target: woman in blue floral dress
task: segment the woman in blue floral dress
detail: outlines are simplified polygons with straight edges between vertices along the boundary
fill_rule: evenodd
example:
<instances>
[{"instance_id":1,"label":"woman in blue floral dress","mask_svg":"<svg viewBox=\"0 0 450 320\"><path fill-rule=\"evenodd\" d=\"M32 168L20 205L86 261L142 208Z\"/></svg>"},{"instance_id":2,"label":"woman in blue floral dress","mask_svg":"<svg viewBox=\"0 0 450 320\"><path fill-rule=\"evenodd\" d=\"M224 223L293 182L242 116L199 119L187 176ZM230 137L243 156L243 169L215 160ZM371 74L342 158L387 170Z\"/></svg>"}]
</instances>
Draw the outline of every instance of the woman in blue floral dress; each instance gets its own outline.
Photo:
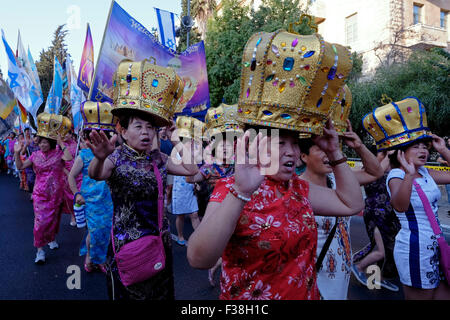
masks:
<instances>
[{"instance_id":1,"label":"woman in blue floral dress","mask_svg":"<svg viewBox=\"0 0 450 320\"><path fill-rule=\"evenodd\" d=\"M110 234L112 222L113 205L109 188L105 181L97 181L90 178L88 174L88 168L90 163L94 156L91 150L87 148L81 150L70 172L69 179L69 183L72 191L76 196L76 203L81 204L85 203L85 211L88 231L85 236L81 244L80 251L80 256L86 255L85 263L84 267L87 272L92 272L98 267L104 272L106 272L105 265L107 252L110 241ZM75 178L81 172L83 177L80 192L77 192ZM87 134L91 131L86 131L85 136L87 139Z\"/></svg>"}]
</instances>

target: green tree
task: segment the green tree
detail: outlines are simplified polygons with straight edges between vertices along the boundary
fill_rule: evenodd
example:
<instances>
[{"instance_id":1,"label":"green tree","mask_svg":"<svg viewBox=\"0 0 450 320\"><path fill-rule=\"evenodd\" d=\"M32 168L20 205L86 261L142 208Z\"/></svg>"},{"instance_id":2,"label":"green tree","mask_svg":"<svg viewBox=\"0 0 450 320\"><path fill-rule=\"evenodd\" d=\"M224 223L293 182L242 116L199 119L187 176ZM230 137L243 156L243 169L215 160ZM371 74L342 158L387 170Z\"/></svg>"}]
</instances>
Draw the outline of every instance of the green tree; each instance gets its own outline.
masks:
<instances>
[{"instance_id":1,"label":"green tree","mask_svg":"<svg viewBox=\"0 0 450 320\"><path fill-rule=\"evenodd\" d=\"M239 0L222 0L222 11L220 17L216 12L213 19L209 20L205 44L206 56L210 94L211 106L216 108L223 100L229 104L237 103L239 92L243 50L248 39L255 33L260 31L271 32L281 29L289 30L290 23L296 23L303 12L298 0L263 0L257 12L247 7L242 7ZM294 25L294 29L297 33L308 35L314 32L305 20L298 25Z\"/></svg>"},{"instance_id":2,"label":"green tree","mask_svg":"<svg viewBox=\"0 0 450 320\"><path fill-rule=\"evenodd\" d=\"M428 125L432 132L442 136L449 135L450 131L448 124L450 117L450 55L442 49L432 49L428 51L419 50L412 53L405 63L394 64L389 66L380 66L371 80L363 82L350 81L349 86L352 92L353 102L350 117L353 127L361 136L366 135L365 131L362 126L362 119L364 115L370 112L375 108L383 105L381 100L384 93L394 101L398 101L410 96L415 96L423 103L426 109L428 121Z\"/></svg>"},{"instance_id":3,"label":"green tree","mask_svg":"<svg viewBox=\"0 0 450 320\"><path fill-rule=\"evenodd\" d=\"M43 111L49 90L50 90L53 80L54 59L55 55L61 64L66 59L67 53L67 46L65 43L65 38L68 34L68 30L64 30L65 25L59 25L55 31L51 46L46 50L42 49L39 59L36 63L36 66L41 83L42 90L44 99L44 103L39 110L38 113Z\"/></svg>"}]
</instances>

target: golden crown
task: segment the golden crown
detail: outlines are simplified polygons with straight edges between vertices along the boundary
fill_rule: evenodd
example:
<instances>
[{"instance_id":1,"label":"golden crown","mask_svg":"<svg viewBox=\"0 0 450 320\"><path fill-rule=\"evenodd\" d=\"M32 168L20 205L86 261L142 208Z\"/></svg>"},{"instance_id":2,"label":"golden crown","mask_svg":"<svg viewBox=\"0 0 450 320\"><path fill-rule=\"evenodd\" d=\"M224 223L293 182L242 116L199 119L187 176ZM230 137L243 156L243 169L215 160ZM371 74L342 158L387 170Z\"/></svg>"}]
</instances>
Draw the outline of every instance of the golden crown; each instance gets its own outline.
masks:
<instances>
[{"instance_id":1,"label":"golden crown","mask_svg":"<svg viewBox=\"0 0 450 320\"><path fill-rule=\"evenodd\" d=\"M234 133L238 135L243 134L243 130L242 125L238 120L238 108L237 104L233 105L229 105L222 103L218 107L209 109L205 117L205 121L207 132L207 137L212 137L218 134L227 133L227 132Z\"/></svg>"},{"instance_id":2,"label":"golden crown","mask_svg":"<svg viewBox=\"0 0 450 320\"><path fill-rule=\"evenodd\" d=\"M178 136L181 137L198 140L199 141L204 139L205 130L206 128L205 123L195 118L186 116L178 116L176 122L176 126L178 130Z\"/></svg>"},{"instance_id":3,"label":"golden crown","mask_svg":"<svg viewBox=\"0 0 450 320\"><path fill-rule=\"evenodd\" d=\"M241 75L241 89L238 106L238 113L241 121L246 123L293 130L306 133L322 134L323 127L329 116L333 102L338 99L338 92L352 68L352 62L350 52L347 48L337 44L326 43L319 34L309 35L300 35L280 30L273 33L261 32L253 35L246 44L243 55L243 65Z\"/></svg>"},{"instance_id":4,"label":"golden crown","mask_svg":"<svg viewBox=\"0 0 450 320\"><path fill-rule=\"evenodd\" d=\"M107 102L99 102L87 101L82 104L81 109L81 113L84 121L83 125L83 129L90 129L101 130L114 131L116 124L118 120L112 113L113 107Z\"/></svg>"},{"instance_id":5,"label":"golden crown","mask_svg":"<svg viewBox=\"0 0 450 320\"><path fill-rule=\"evenodd\" d=\"M62 137L66 136L72 128L72 123L70 119L64 116L55 114L46 113L40 113L37 117L38 126L37 135L38 136L55 140L57 140L59 134Z\"/></svg>"},{"instance_id":6,"label":"golden crown","mask_svg":"<svg viewBox=\"0 0 450 320\"><path fill-rule=\"evenodd\" d=\"M129 60L123 60L120 64L113 78L114 92L113 100L115 106L112 112L116 116L122 110L126 109L143 111L152 115L157 126L168 126L173 115L178 101L182 96L184 88L181 78L177 75L173 69L159 66L146 59L142 61L136 62Z\"/></svg>"},{"instance_id":7,"label":"golden crown","mask_svg":"<svg viewBox=\"0 0 450 320\"><path fill-rule=\"evenodd\" d=\"M375 139L377 147L379 151L408 144L415 140L423 138L431 138L431 133L428 126L425 108L421 101L414 97L408 97L398 102L392 102L381 107L376 108L370 113L363 117L363 126L370 135Z\"/></svg>"},{"instance_id":8,"label":"golden crown","mask_svg":"<svg viewBox=\"0 0 450 320\"><path fill-rule=\"evenodd\" d=\"M336 131L340 135L347 131L347 124L346 120L348 119L350 113L352 102L352 95L350 90L348 86L344 84L344 87L340 89L339 96L339 100L336 101L332 107L331 118Z\"/></svg>"}]
</instances>

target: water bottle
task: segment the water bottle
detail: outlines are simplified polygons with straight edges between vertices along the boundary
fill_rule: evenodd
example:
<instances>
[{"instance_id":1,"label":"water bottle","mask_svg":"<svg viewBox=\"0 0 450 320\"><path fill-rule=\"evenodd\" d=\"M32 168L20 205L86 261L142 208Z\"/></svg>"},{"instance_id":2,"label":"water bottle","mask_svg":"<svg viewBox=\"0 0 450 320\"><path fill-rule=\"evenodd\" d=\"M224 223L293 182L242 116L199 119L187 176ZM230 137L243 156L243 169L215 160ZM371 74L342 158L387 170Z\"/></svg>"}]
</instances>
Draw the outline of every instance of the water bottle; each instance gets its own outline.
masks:
<instances>
[{"instance_id":1,"label":"water bottle","mask_svg":"<svg viewBox=\"0 0 450 320\"><path fill-rule=\"evenodd\" d=\"M76 203L74 205L74 210L77 227L78 228L82 228L86 226L85 211L85 205L81 205Z\"/></svg>"}]
</instances>

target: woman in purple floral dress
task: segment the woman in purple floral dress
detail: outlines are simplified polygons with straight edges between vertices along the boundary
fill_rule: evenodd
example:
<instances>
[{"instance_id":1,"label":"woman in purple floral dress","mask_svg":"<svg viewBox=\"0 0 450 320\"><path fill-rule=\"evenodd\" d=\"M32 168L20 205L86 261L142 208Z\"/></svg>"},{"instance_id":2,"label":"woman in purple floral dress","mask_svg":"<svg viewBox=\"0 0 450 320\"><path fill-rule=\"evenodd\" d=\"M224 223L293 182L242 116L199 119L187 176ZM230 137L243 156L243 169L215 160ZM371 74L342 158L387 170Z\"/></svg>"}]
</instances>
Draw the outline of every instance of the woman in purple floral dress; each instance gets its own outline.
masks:
<instances>
[{"instance_id":1,"label":"woman in purple floral dress","mask_svg":"<svg viewBox=\"0 0 450 320\"><path fill-rule=\"evenodd\" d=\"M386 186L386 179L390 170L389 161L386 152L380 152L377 156L385 172L381 178L371 183L364 186L366 195L365 203L364 218L367 232L370 242L353 256L353 261L362 271L369 265L376 262L382 269L382 274L384 278L391 279L398 277L393 254L395 238L400 229L400 223L390 203L390 198ZM393 291L398 291L397 287L386 281L382 281L383 287Z\"/></svg>"},{"instance_id":2,"label":"woman in purple floral dress","mask_svg":"<svg viewBox=\"0 0 450 320\"><path fill-rule=\"evenodd\" d=\"M156 177L152 167L154 161L166 186L167 173L178 175L195 175L198 171L196 164L188 164L175 165L169 157L161 152L157 143L156 123L152 115L136 110L122 110L119 119L122 136L125 142L121 147L115 148L116 135L109 140L103 132L98 133L94 131L90 134L91 142L86 143L96 156L90 163L89 172L90 177L97 180L106 180L110 188L114 206L113 221L113 239L116 253L126 244L147 235L158 235L158 190ZM174 299L174 286L172 266L171 239L168 227L168 220L164 216L162 236L166 255L166 268L149 279L127 286L121 282L114 256L113 247L109 247L107 262L107 278L109 295L111 300L159 300ZM176 129L173 123L171 131ZM178 150L181 144L175 146Z\"/></svg>"}]
</instances>

